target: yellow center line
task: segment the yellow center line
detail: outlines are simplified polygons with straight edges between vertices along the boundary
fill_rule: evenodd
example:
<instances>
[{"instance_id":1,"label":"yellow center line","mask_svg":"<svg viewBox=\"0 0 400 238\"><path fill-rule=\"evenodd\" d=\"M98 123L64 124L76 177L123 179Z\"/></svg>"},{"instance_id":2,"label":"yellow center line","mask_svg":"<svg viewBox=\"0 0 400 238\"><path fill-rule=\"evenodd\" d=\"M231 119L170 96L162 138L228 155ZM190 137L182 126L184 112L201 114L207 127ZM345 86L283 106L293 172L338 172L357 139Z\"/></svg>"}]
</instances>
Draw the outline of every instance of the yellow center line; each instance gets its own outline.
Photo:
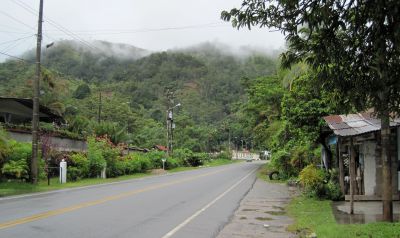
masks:
<instances>
[{"instance_id":1,"label":"yellow center line","mask_svg":"<svg viewBox=\"0 0 400 238\"><path fill-rule=\"evenodd\" d=\"M112 196L108 196L100 199L82 203L67 207L53 210L21 218L3 223L0 224L0 229L4 229L31 222L62 214L80 209L97 205L116 200L124 198L149 191L167 187L178 184L186 182L221 172L226 170L229 168L225 168L220 170L184 179L174 181L167 183L160 184L136 190L134 190L118 194Z\"/></svg>"}]
</instances>

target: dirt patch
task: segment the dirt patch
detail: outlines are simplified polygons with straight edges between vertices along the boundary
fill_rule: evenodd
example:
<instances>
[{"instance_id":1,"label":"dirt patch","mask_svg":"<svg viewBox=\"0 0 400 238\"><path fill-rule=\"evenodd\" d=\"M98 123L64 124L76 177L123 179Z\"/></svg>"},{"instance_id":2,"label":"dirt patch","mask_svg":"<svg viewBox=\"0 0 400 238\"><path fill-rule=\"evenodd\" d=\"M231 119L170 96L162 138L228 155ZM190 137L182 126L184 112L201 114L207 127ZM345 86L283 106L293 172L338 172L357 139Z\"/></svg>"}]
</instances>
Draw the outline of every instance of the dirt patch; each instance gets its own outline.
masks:
<instances>
[{"instance_id":1,"label":"dirt patch","mask_svg":"<svg viewBox=\"0 0 400 238\"><path fill-rule=\"evenodd\" d=\"M267 211L264 213L269 214L275 216L281 216L287 214L283 211Z\"/></svg>"},{"instance_id":2,"label":"dirt patch","mask_svg":"<svg viewBox=\"0 0 400 238\"><path fill-rule=\"evenodd\" d=\"M246 212L249 211L258 211L258 209L243 209L242 211Z\"/></svg>"},{"instance_id":3,"label":"dirt patch","mask_svg":"<svg viewBox=\"0 0 400 238\"><path fill-rule=\"evenodd\" d=\"M164 170L162 169L152 169L151 172L152 175L160 175L168 173Z\"/></svg>"},{"instance_id":4,"label":"dirt patch","mask_svg":"<svg viewBox=\"0 0 400 238\"><path fill-rule=\"evenodd\" d=\"M269 217L268 217L257 217L254 219L261 221L269 221L273 219Z\"/></svg>"}]
</instances>

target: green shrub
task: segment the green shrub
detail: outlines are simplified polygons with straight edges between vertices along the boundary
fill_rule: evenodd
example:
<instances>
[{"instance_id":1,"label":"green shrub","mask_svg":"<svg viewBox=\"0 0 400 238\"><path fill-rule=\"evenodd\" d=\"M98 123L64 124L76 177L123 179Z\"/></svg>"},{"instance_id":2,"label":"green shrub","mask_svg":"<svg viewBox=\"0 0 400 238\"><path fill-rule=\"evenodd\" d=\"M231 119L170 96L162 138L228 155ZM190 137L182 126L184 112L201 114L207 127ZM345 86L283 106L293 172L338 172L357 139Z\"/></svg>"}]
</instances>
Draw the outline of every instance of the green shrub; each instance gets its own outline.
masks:
<instances>
[{"instance_id":1,"label":"green shrub","mask_svg":"<svg viewBox=\"0 0 400 238\"><path fill-rule=\"evenodd\" d=\"M343 197L343 195L340 188L339 184L332 181L329 181L326 185L325 187L326 193L327 198L331 200L338 201L342 199Z\"/></svg>"},{"instance_id":2,"label":"green shrub","mask_svg":"<svg viewBox=\"0 0 400 238\"><path fill-rule=\"evenodd\" d=\"M207 158L205 154L206 153L195 153L190 157L186 158L186 162L191 166L193 167L197 167L203 165L205 161L204 162L204 158Z\"/></svg>"},{"instance_id":3,"label":"green shrub","mask_svg":"<svg viewBox=\"0 0 400 238\"><path fill-rule=\"evenodd\" d=\"M90 176L94 177L99 176L101 172L106 166L106 161L103 156L102 151L102 145L96 142L95 138L91 137L89 138L88 139L88 155Z\"/></svg>"},{"instance_id":4,"label":"green shrub","mask_svg":"<svg viewBox=\"0 0 400 238\"><path fill-rule=\"evenodd\" d=\"M29 174L28 171L29 171L27 162L23 159L19 159L21 160L12 160L7 163L5 163L2 169L2 173L8 178L24 179L28 179L29 178Z\"/></svg>"},{"instance_id":5,"label":"green shrub","mask_svg":"<svg viewBox=\"0 0 400 238\"><path fill-rule=\"evenodd\" d=\"M178 160L181 165L186 166L191 166L191 165L188 158L189 158L193 157L194 153L190 150L185 148L186 149L178 149L174 150L173 157Z\"/></svg>"},{"instance_id":6,"label":"green shrub","mask_svg":"<svg viewBox=\"0 0 400 238\"><path fill-rule=\"evenodd\" d=\"M318 169L315 165L311 164L307 166L300 172L299 179L300 184L304 187L304 190L307 195L314 196L322 197L324 194L324 178L325 180L324 172L320 169Z\"/></svg>"},{"instance_id":7,"label":"green shrub","mask_svg":"<svg viewBox=\"0 0 400 238\"><path fill-rule=\"evenodd\" d=\"M142 171L141 164L140 160L135 158L133 156L129 156L124 159L125 166L125 174L141 173L140 172Z\"/></svg>"},{"instance_id":8,"label":"green shrub","mask_svg":"<svg viewBox=\"0 0 400 238\"><path fill-rule=\"evenodd\" d=\"M8 178L23 179L29 179L30 169L29 165L31 158L32 151L32 147L30 143L24 143L18 142L14 140L10 140L8 143L9 149L8 154L2 169L1 170L4 176ZM42 177L43 171L40 170L43 168L43 163L40 159L39 164L39 171L42 173L39 173L39 178Z\"/></svg>"},{"instance_id":9,"label":"green shrub","mask_svg":"<svg viewBox=\"0 0 400 238\"><path fill-rule=\"evenodd\" d=\"M77 154L72 154L69 161L67 173L68 179L74 181L80 179L85 178L90 176L90 163L87 157L82 153L75 153Z\"/></svg>"},{"instance_id":10,"label":"green shrub","mask_svg":"<svg viewBox=\"0 0 400 238\"><path fill-rule=\"evenodd\" d=\"M180 165L178 160L173 158L168 158L166 161L165 165L165 169L171 169L179 167Z\"/></svg>"},{"instance_id":11,"label":"green shrub","mask_svg":"<svg viewBox=\"0 0 400 238\"><path fill-rule=\"evenodd\" d=\"M282 178L288 178L294 175L294 173L292 170L289 161L290 163L290 153L283 149L272 153L271 160L271 166L273 170L278 170Z\"/></svg>"},{"instance_id":12,"label":"green shrub","mask_svg":"<svg viewBox=\"0 0 400 238\"><path fill-rule=\"evenodd\" d=\"M145 155L151 162L151 167L154 168L162 168L162 159L165 158L166 158L166 156L165 152L161 151L154 150L145 154Z\"/></svg>"},{"instance_id":13,"label":"green shrub","mask_svg":"<svg viewBox=\"0 0 400 238\"><path fill-rule=\"evenodd\" d=\"M115 177L120 176L125 174L125 165L126 165L125 161L118 159L114 159L108 162L107 163L107 169L106 174L107 172L107 177Z\"/></svg>"},{"instance_id":14,"label":"green shrub","mask_svg":"<svg viewBox=\"0 0 400 238\"><path fill-rule=\"evenodd\" d=\"M144 157L140 157L137 159L140 163L140 172L147 172L147 170L153 169L152 164L152 163L149 158L142 156Z\"/></svg>"},{"instance_id":15,"label":"green shrub","mask_svg":"<svg viewBox=\"0 0 400 238\"><path fill-rule=\"evenodd\" d=\"M80 179L81 178L80 175L80 170L76 167L68 166L67 171L67 180L70 181L75 181Z\"/></svg>"},{"instance_id":16,"label":"green shrub","mask_svg":"<svg viewBox=\"0 0 400 238\"><path fill-rule=\"evenodd\" d=\"M215 159L219 159L230 160L232 159L232 154L228 151L224 151L220 153L215 157Z\"/></svg>"}]
</instances>

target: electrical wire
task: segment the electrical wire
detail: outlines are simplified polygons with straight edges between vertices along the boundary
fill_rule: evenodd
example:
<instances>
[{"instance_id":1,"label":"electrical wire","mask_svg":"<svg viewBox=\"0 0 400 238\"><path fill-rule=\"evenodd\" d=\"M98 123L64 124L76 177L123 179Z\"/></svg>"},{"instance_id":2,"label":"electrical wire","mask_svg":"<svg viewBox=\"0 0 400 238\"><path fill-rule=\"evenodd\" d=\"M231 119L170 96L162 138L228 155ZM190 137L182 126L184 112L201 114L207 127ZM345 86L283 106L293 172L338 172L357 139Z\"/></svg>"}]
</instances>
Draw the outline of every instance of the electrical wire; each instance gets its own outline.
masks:
<instances>
[{"instance_id":1,"label":"electrical wire","mask_svg":"<svg viewBox=\"0 0 400 238\"><path fill-rule=\"evenodd\" d=\"M19 41L14 41L14 42L0 51L4 52L7 52L13 49L19 45L24 43L28 41L32 36L28 37L27 37Z\"/></svg>"},{"instance_id":2,"label":"electrical wire","mask_svg":"<svg viewBox=\"0 0 400 238\"><path fill-rule=\"evenodd\" d=\"M85 45L90 48L101 52L102 50L92 44L81 38L71 31L59 24L49 18L44 18L44 22L46 22L59 30L69 36ZM19 6L23 8L32 14L37 15L37 11L25 3L18 0L10 0Z\"/></svg>"},{"instance_id":3,"label":"electrical wire","mask_svg":"<svg viewBox=\"0 0 400 238\"><path fill-rule=\"evenodd\" d=\"M26 63L32 64L36 64L33 62L31 62L19 57L5 53L6 52L1 52L0 50L0 54L16 59Z\"/></svg>"},{"instance_id":4,"label":"electrical wire","mask_svg":"<svg viewBox=\"0 0 400 238\"><path fill-rule=\"evenodd\" d=\"M33 31L37 30L33 27L21 21L5 12L0 10L0 13L8 17L21 24L29 28L35 30Z\"/></svg>"},{"instance_id":5,"label":"electrical wire","mask_svg":"<svg viewBox=\"0 0 400 238\"><path fill-rule=\"evenodd\" d=\"M14 42L28 38L35 36L36 35L30 35L25 37L24 37L13 40L5 41L6 42L1 42L0 45L3 45L9 43Z\"/></svg>"}]
</instances>

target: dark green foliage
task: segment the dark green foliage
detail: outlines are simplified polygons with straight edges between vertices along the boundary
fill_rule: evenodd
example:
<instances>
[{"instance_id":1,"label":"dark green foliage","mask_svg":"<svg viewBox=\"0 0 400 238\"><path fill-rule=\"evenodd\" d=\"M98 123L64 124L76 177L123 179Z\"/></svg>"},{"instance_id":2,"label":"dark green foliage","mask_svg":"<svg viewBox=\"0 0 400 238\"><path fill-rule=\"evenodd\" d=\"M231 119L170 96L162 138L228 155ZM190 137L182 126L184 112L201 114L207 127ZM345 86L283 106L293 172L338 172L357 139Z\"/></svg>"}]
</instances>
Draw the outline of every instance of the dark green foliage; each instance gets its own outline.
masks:
<instances>
[{"instance_id":1,"label":"dark green foliage","mask_svg":"<svg viewBox=\"0 0 400 238\"><path fill-rule=\"evenodd\" d=\"M90 167L90 163L88 159L85 154L80 153L76 153L76 154L71 155L69 160L67 172L68 180L72 180L73 181L88 177L89 177Z\"/></svg>"},{"instance_id":2,"label":"dark green foliage","mask_svg":"<svg viewBox=\"0 0 400 238\"><path fill-rule=\"evenodd\" d=\"M151 167L155 169L160 168L162 168L162 161L163 157L165 160L166 156L166 153L162 151L153 150L145 154L145 157L149 159L151 162Z\"/></svg>"},{"instance_id":3,"label":"dark green foliage","mask_svg":"<svg viewBox=\"0 0 400 238\"><path fill-rule=\"evenodd\" d=\"M168 158L166 162L165 163L165 169L173 169L178 167L181 166L181 165L177 159L172 158Z\"/></svg>"},{"instance_id":4,"label":"dark green foliage","mask_svg":"<svg viewBox=\"0 0 400 238\"><path fill-rule=\"evenodd\" d=\"M89 85L85 84L80 84L82 85L79 85L77 89L75 91L73 95L74 98L79 99L83 99L90 95L91 93L91 91Z\"/></svg>"},{"instance_id":5,"label":"dark green foliage","mask_svg":"<svg viewBox=\"0 0 400 238\"><path fill-rule=\"evenodd\" d=\"M183 106L174 111L176 126L174 148L188 148L193 151L219 151L226 146L229 133L220 131L220 124L229 118L230 124L235 126L235 133L239 135L241 128L235 116L239 103L243 100L245 91L241 84L241 79L259 77L274 74L276 66L275 59L258 53L249 52L249 56L237 57L210 44L206 44L183 51L171 51L151 54L147 56L140 50L133 54L133 58L112 56L90 50L72 41L58 42L43 55L45 81L42 85L45 94L41 96L41 102L62 114L68 120L68 129L85 137L92 134L101 135L107 134L115 143L124 142L141 147L151 148L156 144L165 145L166 89L172 89L175 93L175 102L180 102ZM31 79L34 74L34 67L13 61L0 64L0 93L8 96L31 97ZM102 42L105 48L113 48L117 46ZM100 118L102 125L96 125ZM135 52L132 48L128 52Z\"/></svg>"},{"instance_id":6,"label":"dark green foliage","mask_svg":"<svg viewBox=\"0 0 400 238\"><path fill-rule=\"evenodd\" d=\"M96 138L91 137L89 138L88 139L88 156L90 172L89 173L91 177L96 177L100 176L101 171L105 168L107 164L105 159L102 153L102 145L96 142Z\"/></svg>"},{"instance_id":7,"label":"dark green foliage","mask_svg":"<svg viewBox=\"0 0 400 238\"><path fill-rule=\"evenodd\" d=\"M31 156L32 148L30 143L20 143L12 140L9 141L10 151L7 156L7 158L3 166L2 170L2 174L9 178L25 179L28 180L30 172L29 164Z\"/></svg>"}]
</instances>

